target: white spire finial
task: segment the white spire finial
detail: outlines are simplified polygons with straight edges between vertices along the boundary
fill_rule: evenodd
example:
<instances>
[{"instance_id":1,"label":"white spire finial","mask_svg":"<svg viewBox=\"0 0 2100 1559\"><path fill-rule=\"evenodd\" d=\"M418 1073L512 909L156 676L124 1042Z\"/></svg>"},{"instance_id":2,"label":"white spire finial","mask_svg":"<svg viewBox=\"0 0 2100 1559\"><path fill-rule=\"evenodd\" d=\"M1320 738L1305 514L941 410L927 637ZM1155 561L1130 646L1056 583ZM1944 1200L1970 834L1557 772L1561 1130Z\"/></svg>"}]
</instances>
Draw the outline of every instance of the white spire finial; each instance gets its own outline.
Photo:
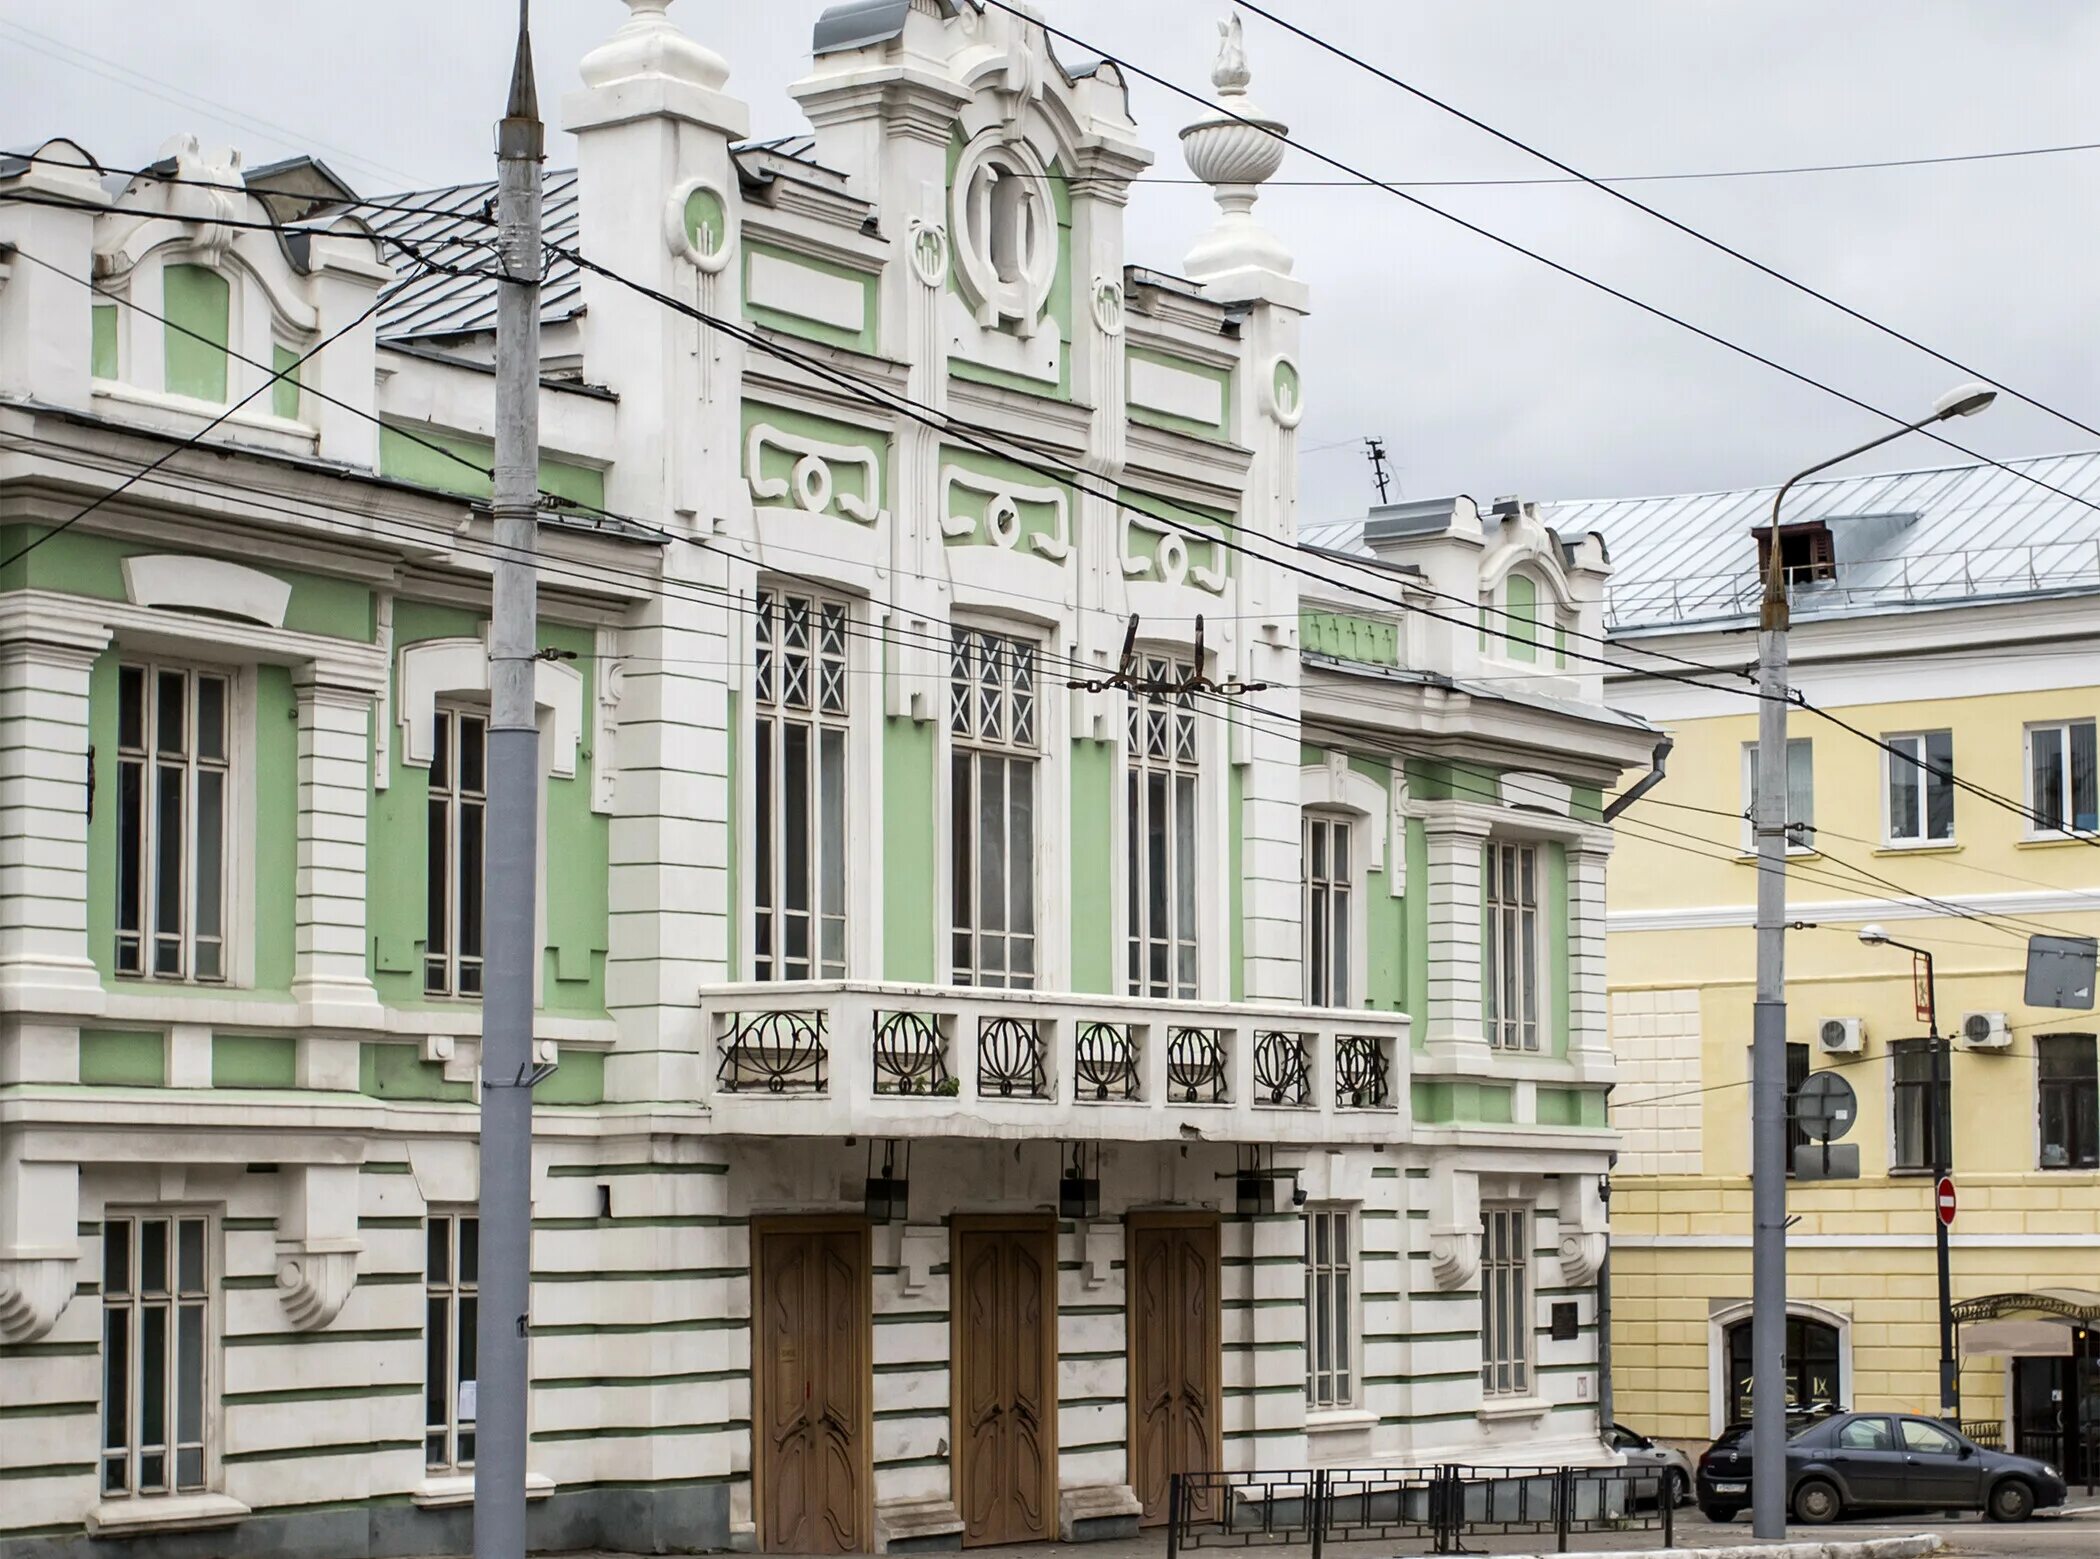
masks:
<instances>
[{"instance_id":1,"label":"white spire finial","mask_svg":"<svg viewBox=\"0 0 2100 1559\"><path fill-rule=\"evenodd\" d=\"M1217 24L1221 39L1219 56L1212 74L1213 83L1221 96L1243 96L1252 82L1245 51L1242 20L1236 11Z\"/></svg>"},{"instance_id":2,"label":"white spire finial","mask_svg":"<svg viewBox=\"0 0 2100 1559\"><path fill-rule=\"evenodd\" d=\"M1261 184L1275 175L1284 160L1286 126L1262 116L1249 94L1251 80L1240 17L1235 13L1218 23L1221 49L1212 76L1217 92L1218 117L1194 124L1182 132L1185 159L1195 176L1211 186L1222 213L1220 223L1191 253L1183 266L1186 276L1199 281L1254 269L1288 277L1294 262L1286 249L1251 217Z\"/></svg>"},{"instance_id":3,"label":"white spire finial","mask_svg":"<svg viewBox=\"0 0 2100 1559\"><path fill-rule=\"evenodd\" d=\"M638 78L659 78L686 83L712 91L720 90L728 80L729 68L722 56L681 32L666 14L671 0L625 0L630 14L625 24L605 43L585 57L580 70L586 85L596 88Z\"/></svg>"}]
</instances>

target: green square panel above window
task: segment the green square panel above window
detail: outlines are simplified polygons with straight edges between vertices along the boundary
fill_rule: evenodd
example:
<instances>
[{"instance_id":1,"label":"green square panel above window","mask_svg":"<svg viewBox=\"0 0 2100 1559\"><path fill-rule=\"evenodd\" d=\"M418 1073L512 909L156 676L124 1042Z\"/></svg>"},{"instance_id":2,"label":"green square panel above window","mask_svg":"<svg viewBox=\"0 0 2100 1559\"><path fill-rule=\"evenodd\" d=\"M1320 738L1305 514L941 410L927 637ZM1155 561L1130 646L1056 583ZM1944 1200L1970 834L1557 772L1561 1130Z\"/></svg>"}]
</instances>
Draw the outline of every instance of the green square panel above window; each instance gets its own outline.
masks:
<instances>
[{"instance_id":1,"label":"green square panel above window","mask_svg":"<svg viewBox=\"0 0 2100 1559\"><path fill-rule=\"evenodd\" d=\"M159 1032L120 1032L83 1030L79 1036L79 1079L83 1085L118 1087L159 1087L166 1083L166 1038Z\"/></svg>"},{"instance_id":2,"label":"green square panel above window","mask_svg":"<svg viewBox=\"0 0 2100 1559\"><path fill-rule=\"evenodd\" d=\"M165 347L165 387L169 393L223 404L227 398L230 315L230 287L225 277L205 266L171 265L164 269Z\"/></svg>"},{"instance_id":3,"label":"green square panel above window","mask_svg":"<svg viewBox=\"0 0 2100 1559\"><path fill-rule=\"evenodd\" d=\"M92 306L91 374L96 378L114 381L119 375L118 330L118 307L114 304Z\"/></svg>"},{"instance_id":4,"label":"green square panel above window","mask_svg":"<svg viewBox=\"0 0 2100 1559\"><path fill-rule=\"evenodd\" d=\"M289 420L296 420L300 413L301 398L300 369L301 358L299 353L282 345L275 345L273 349L272 371L279 376L272 384L272 410L274 415Z\"/></svg>"}]
</instances>

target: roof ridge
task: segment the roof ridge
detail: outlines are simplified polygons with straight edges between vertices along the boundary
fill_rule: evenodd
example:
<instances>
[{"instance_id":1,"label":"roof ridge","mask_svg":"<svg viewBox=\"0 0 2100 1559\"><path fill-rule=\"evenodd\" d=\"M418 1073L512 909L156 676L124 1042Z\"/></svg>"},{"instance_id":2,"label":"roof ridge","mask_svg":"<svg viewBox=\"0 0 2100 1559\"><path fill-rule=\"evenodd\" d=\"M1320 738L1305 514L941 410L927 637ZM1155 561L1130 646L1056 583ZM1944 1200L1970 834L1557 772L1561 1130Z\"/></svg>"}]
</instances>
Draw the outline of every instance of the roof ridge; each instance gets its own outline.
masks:
<instances>
[{"instance_id":1,"label":"roof ridge","mask_svg":"<svg viewBox=\"0 0 2100 1559\"><path fill-rule=\"evenodd\" d=\"M2082 448L2040 455L2007 457L2000 461L1970 460L1934 465L1810 478L1794 484L1799 489L1961 472L1982 472L2008 467L2038 466L2069 459L2088 459L2100 457L2100 448ZM1685 502L1697 499L1731 497L1776 491L1782 483L1774 482L1744 486L1709 488L1672 492L1542 500L1541 510L1570 509L1593 506Z\"/></svg>"}]
</instances>

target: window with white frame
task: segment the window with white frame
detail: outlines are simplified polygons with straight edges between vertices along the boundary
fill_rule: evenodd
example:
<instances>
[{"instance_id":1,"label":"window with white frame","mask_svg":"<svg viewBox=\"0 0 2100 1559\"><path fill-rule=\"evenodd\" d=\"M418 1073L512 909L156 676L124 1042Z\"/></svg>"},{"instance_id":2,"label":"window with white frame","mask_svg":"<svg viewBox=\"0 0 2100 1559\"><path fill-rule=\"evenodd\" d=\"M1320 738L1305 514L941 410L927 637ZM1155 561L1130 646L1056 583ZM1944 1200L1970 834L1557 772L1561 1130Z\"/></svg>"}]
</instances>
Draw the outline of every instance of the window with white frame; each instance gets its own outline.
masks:
<instances>
[{"instance_id":1,"label":"window with white frame","mask_svg":"<svg viewBox=\"0 0 2100 1559\"><path fill-rule=\"evenodd\" d=\"M432 1472L466 1471L474 1463L476 1404L469 1398L475 1386L478 1312L478 1216L458 1213L432 1213L426 1220L425 1408L426 1466Z\"/></svg>"},{"instance_id":2,"label":"window with white frame","mask_svg":"<svg viewBox=\"0 0 2100 1559\"><path fill-rule=\"evenodd\" d=\"M1352 826L1347 819L1329 814L1308 813L1304 820L1302 920L1306 1003L1322 1007L1345 1007L1352 1003Z\"/></svg>"},{"instance_id":3,"label":"window with white frame","mask_svg":"<svg viewBox=\"0 0 2100 1559\"><path fill-rule=\"evenodd\" d=\"M119 664L115 968L118 974L179 981L221 982L228 978L227 922L231 770L232 680L224 673L129 661Z\"/></svg>"},{"instance_id":4,"label":"window with white frame","mask_svg":"<svg viewBox=\"0 0 2100 1559\"><path fill-rule=\"evenodd\" d=\"M1127 787L1128 976L1131 995L1186 999L1197 996L1198 957L1197 906L1199 760L1196 713L1191 695L1162 691L1194 679L1194 667L1168 656L1143 656L1144 692L1131 694L1127 701L1128 768Z\"/></svg>"},{"instance_id":5,"label":"window with white frame","mask_svg":"<svg viewBox=\"0 0 2100 1559\"><path fill-rule=\"evenodd\" d=\"M1305 1211L1305 1242L1307 1345L1306 1399L1308 1407L1316 1410L1351 1406L1354 1401L1356 1318L1352 1252L1354 1247L1352 1209L1345 1205L1315 1206Z\"/></svg>"},{"instance_id":6,"label":"window with white frame","mask_svg":"<svg viewBox=\"0 0 2100 1559\"><path fill-rule=\"evenodd\" d=\"M151 1497L204 1491L210 1474L207 1438L211 1390L210 1220L202 1214L112 1213L103 1220L103 1277L101 1490L104 1497Z\"/></svg>"},{"instance_id":7,"label":"window with white frame","mask_svg":"<svg viewBox=\"0 0 2100 1559\"><path fill-rule=\"evenodd\" d=\"M1482 1301L1482 1389L1486 1396L1524 1396L1531 1391L1530 1244L1529 1209L1521 1206L1490 1206L1483 1209L1482 1255L1480 1265Z\"/></svg>"},{"instance_id":8,"label":"window with white frame","mask_svg":"<svg viewBox=\"0 0 2100 1559\"><path fill-rule=\"evenodd\" d=\"M1952 731L1941 730L1885 737L1885 800L1884 839L1891 846L1942 844L1952 841L1955 829Z\"/></svg>"},{"instance_id":9,"label":"window with white frame","mask_svg":"<svg viewBox=\"0 0 2100 1559\"><path fill-rule=\"evenodd\" d=\"M1813 764L1813 738L1801 737L1787 740L1786 847L1791 853L1813 851L1815 844ZM1743 744L1743 808L1745 820L1742 837L1745 852L1756 849L1755 827L1758 781L1757 747L1753 742Z\"/></svg>"},{"instance_id":10,"label":"window with white frame","mask_svg":"<svg viewBox=\"0 0 2100 1559\"><path fill-rule=\"evenodd\" d=\"M953 628L950 701L951 761L951 921L953 978L956 984L1029 989L1036 981L1035 888L1039 740L1037 714L1038 646L1026 640L975 628Z\"/></svg>"},{"instance_id":11,"label":"window with white frame","mask_svg":"<svg viewBox=\"0 0 2100 1559\"><path fill-rule=\"evenodd\" d=\"M2090 832L2100 829L2100 761L2096 761L2096 721L2086 720L2028 726L2027 731L2028 812L2033 833L2054 834L2070 830Z\"/></svg>"},{"instance_id":12,"label":"window with white frame","mask_svg":"<svg viewBox=\"0 0 2100 1559\"><path fill-rule=\"evenodd\" d=\"M1942 1041L1929 1038L1900 1039L1890 1043L1891 1107L1891 1169L1917 1171L1944 1167L1951 1159L1951 1059Z\"/></svg>"},{"instance_id":13,"label":"window with white frame","mask_svg":"<svg viewBox=\"0 0 2100 1559\"><path fill-rule=\"evenodd\" d=\"M487 788L487 717L479 712L441 707L434 714L434 737L427 798L425 991L430 995L474 998L482 994L482 949Z\"/></svg>"},{"instance_id":14,"label":"window with white frame","mask_svg":"<svg viewBox=\"0 0 2100 1559\"><path fill-rule=\"evenodd\" d=\"M1540 908L1540 848L1537 844L1495 841L1485 845L1482 962L1483 1027L1492 1048L1529 1052L1539 1051L1541 1030L1540 1010L1544 952Z\"/></svg>"},{"instance_id":15,"label":"window with white frame","mask_svg":"<svg viewBox=\"0 0 2100 1559\"><path fill-rule=\"evenodd\" d=\"M843 980L847 971L847 769L849 742L848 609L842 602L764 589L756 599L754 709L754 975L761 981Z\"/></svg>"}]
</instances>

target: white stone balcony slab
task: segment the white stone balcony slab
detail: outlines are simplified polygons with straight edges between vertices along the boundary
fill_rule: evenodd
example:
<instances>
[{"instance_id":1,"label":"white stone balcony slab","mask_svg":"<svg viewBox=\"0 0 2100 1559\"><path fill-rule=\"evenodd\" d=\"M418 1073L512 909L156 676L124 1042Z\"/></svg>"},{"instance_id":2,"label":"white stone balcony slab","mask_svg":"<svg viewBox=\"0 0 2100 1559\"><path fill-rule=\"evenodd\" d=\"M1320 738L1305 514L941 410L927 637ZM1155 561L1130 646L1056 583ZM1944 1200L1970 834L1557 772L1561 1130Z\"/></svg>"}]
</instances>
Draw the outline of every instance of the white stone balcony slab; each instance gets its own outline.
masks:
<instances>
[{"instance_id":1,"label":"white stone balcony slab","mask_svg":"<svg viewBox=\"0 0 2100 1559\"><path fill-rule=\"evenodd\" d=\"M896 984L826 982L706 987L702 994L708 1037L706 1101L719 1132L758 1135L1196 1140L1304 1145L1394 1142L1409 1130L1409 1019L1400 1013L1246 1004L1214 1004Z\"/></svg>"}]
</instances>

